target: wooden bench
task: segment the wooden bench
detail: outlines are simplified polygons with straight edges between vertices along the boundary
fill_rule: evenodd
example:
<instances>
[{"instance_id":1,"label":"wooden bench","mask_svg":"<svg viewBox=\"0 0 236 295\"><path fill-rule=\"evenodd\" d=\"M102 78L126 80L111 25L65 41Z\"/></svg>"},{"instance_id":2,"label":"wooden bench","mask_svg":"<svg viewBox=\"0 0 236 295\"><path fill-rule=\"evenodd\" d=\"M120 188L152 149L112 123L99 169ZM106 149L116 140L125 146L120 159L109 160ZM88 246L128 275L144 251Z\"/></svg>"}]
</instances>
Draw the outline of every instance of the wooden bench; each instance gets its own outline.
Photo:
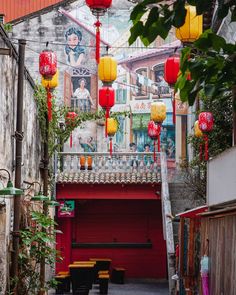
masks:
<instances>
[{"instance_id":1,"label":"wooden bench","mask_svg":"<svg viewBox=\"0 0 236 295\"><path fill-rule=\"evenodd\" d=\"M95 261L96 262L95 269L94 279L94 283L99 283L98 276L98 272L101 271L109 271L111 263L112 260L108 258L90 258L89 260L91 261Z\"/></svg>"},{"instance_id":2,"label":"wooden bench","mask_svg":"<svg viewBox=\"0 0 236 295\"><path fill-rule=\"evenodd\" d=\"M100 294L108 294L108 286L109 278L110 278L109 274L99 274L98 278L99 280L99 288Z\"/></svg>"},{"instance_id":3,"label":"wooden bench","mask_svg":"<svg viewBox=\"0 0 236 295\"><path fill-rule=\"evenodd\" d=\"M120 284L124 284L125 274L125 268L117 267L115 268L113 268L111 278L111 282L113 283Z\"/></svg>"}]
</instances>

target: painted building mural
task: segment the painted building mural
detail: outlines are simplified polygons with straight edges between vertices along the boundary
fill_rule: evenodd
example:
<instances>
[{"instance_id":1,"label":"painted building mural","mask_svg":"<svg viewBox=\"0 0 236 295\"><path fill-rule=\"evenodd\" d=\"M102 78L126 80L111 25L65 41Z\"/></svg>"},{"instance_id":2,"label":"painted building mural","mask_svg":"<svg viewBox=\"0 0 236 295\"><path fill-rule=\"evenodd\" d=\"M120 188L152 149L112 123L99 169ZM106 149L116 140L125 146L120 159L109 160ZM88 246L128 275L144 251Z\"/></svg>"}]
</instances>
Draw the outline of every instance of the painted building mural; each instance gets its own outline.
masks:
<instances>
[{"instance_id":1,"label":"painted building mural","mask_svg":"<svg viewBox=\"0 0 236 295\"><path fill-rule=\"evenodd\" d=\"M98 108L98 90L97 65L95 59L95 34L92 25L94 21L91 13L85 13L85 21L74 17L79 14L80 8L77 9L77 13L70 13L58 7L41 15L36 15L13 26L12 38L26 38L27 42L26 64L31 70L35 80L39 80L38 65L38 55L48 41L52 50L56 51L58 59L59 75L59 86L57 90L58 103L63 103L69 108L79 114L83 112L95 112ZM175 130L172 120L171 92L163 77L163 61L158 62L158 54L153 65L145 65L146 61L130 71L119 66L118 79L113 83L116 93L116 104L111 111L132 111L132 116L128 118L119 117L119 130L114 138L114 151L130 151L130 144L135 143L137 151L153 150L153 143L147 135L147 124L149 120L151 102L160 98L167 104L167 117L162 127L161 146L162 151L166 151L169 158L173 159L175 155ZM97 122L90 121L73 131L73 144L71 149L69 142L65 144L64 151L75 152L85 152L108 151L108 141L104 136L104 127L98 126ZM117 21L110 15L110 20L104 18L104 31L114 32L114 42L119 39L127 28L124 24L125 18L123 23L116 26ZM106 41L113 40L110 35L102 34L106 40L101 42L101 54L103 54L108 43ZM120 56L120 48L117 47L118 56L114 55L117 60ZM111 43L115 47L117 43ZM127 57L130 51L126 51Z\"/></svg>"}]
</instances>

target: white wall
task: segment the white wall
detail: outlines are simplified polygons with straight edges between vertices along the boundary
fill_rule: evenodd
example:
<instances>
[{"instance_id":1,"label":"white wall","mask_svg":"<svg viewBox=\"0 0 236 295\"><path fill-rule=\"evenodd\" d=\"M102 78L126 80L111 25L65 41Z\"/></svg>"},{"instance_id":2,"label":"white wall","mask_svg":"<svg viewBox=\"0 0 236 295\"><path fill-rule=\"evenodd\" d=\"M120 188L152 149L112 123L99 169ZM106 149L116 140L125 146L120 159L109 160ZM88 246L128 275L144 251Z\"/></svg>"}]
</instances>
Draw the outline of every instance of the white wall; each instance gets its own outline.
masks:
<instances>
[{"instance_id":1,"label":"white wall","mask_svg":"<svg viewBox=\"0 0 236 295\"><path fill-rule=\"evenodd\" d=\"M236 200L236 145L216 157L208 162L207 175L207 201L209 206L210 206L230 201Z\"/></svg>"}]
</instances>

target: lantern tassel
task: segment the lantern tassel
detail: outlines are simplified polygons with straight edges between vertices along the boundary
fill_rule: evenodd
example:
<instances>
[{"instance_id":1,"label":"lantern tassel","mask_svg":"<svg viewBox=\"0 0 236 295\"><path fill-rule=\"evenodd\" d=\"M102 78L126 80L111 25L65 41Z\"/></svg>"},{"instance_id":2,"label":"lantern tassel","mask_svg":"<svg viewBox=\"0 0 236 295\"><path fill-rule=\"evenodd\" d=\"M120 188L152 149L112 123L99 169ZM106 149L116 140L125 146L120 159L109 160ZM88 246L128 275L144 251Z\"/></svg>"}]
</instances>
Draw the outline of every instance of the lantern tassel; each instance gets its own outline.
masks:
<instances>
[{"instance_id":1,"label":"lantern tassel","mask_svg":"<svg viewBox=\"0 0 236 295\"><path fill-rule=\"evenodd\" d=\"M70 148L72 148L73 142L73 138L72 133L71 131L70 138Z\"/></svg>"},{"instance_id":2,"label":"lantern tassel","mask_svg":"<svg viewBox=\"0 0 236 295\"><path fill-rule=\"evenodd\" d=\"M175 126L176 122L176 107L175 98L173 98L172 102L173 116L172 120L173 118L173 123Z\"/></svg>"},{"instance_id":3,"label":"lantern tassel","mask_svg":"<svg viewBox=\"0 0 236 295\"><path fill-rule=\"evenodd\" d=\"M48 117L49 123L52 119L52 96L51 92L49 88L47 88L47 103L48 113Z\"/></svg>"},{"instance_id":4,"label":"lantern tassel","mask_svg":"<svg viewBox=\"0 0 236 295\"><path fill-rule=\"evenodd\" d=\"M154 150L153 154L154 162L156 161L156 143L154 139Z\"/></svg>"},{"instance_id":5,"label":"lantern tassel","mask_svg":"<svg viewBox=\"0 0 236 295\"><path fill-rule=\"evenodd\" d=\"M100 58L100 31L101 23L98 18L97 20L94 25L95 25L96 29L96 60L97 64L99 64Z\"/></svg>"},{"instance_id":6,"label":"lantern tassel","mask_svg":"<svg viewBox=\"0 0 236 295\"><path fill-rule=\"evenodd\" d=\"M110 138L110 143L109 141L110 147L109 148L110 152L110 156L112 156L112 138Z\"/></svg>"},{"instance_id":7,"label":"lantern tassel","mask_svg":"<svg viewBox=\"0 0 236 295\"><path fill-rule=\"evenodd\" d=\"M208 136L207 134L204 135L205 147L205 161L208 161L209 160L209 156L208 145L209 145Z\"/></svg>"},{"instance_id":8,"label":"lantern tassel","mask_svg":"<svg viewBox=\"0 0 236 295\"><path fill-rule=\"evenodd\" d=\"M109 118L110 114L110 109L108 108L106 108L105 121L105 136L107 139L107 119Z\"/></svg>"},{"instance_id":9,"label":"lantern tassel","mask_svg":"<svg viewBox=\"0 0 236 295\"><path fill-rule=\"evenodd\" d=\"M158 135L158 152L160 152L160 132Z\"/></svg>"}]
</instances>

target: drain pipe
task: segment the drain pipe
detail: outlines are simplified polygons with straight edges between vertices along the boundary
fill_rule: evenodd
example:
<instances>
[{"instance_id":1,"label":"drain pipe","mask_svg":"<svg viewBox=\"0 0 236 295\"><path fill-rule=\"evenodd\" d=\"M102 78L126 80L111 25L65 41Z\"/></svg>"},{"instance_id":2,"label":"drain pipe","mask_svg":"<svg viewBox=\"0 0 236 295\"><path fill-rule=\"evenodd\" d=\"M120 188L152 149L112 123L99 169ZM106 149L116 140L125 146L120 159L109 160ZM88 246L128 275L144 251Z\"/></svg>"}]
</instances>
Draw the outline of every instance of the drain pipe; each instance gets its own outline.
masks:
<instances>
[{"instance_id":1,"label":"drain pipe","mask_svg":"<svg viewBox=\"0 0 236 295\"><path fill-rule=\"evenodd\" d=\"M15 147L16 151L15 152L15 187L21 189L21 177L22 155L22 150L23 132L22 128L23 124L23 101L24 79L24 70L25 50L26 40L21 39L18 41L19 49L18 72L18 77L17 100L17 111L16 122L15 141L16 139ZM19 240L20 236L19 232L20 228L21 206L21 195L14 195L14 214L13 233L12 231L13 239L13 248L11 270L11 278L13 279L18 276L18 266L19 244ZM17 285L14 290L14 294L18 294Z\"/></svg>"}]
</instances>

